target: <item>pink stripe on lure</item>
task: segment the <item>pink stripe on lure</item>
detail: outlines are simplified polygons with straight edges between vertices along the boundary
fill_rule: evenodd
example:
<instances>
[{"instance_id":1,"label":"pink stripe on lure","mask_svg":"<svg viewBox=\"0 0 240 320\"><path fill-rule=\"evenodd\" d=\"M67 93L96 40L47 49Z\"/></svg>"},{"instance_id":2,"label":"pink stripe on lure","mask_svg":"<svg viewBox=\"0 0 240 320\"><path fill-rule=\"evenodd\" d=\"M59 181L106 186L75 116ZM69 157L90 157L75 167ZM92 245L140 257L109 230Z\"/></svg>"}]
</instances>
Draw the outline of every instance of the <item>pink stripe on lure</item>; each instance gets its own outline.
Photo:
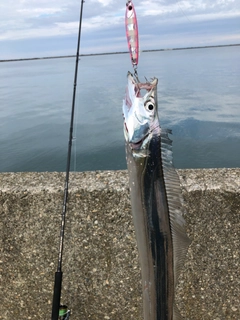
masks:
<instances>
[{"instance_id":1,"label":"pink stripe on lure","mask_svg":"<svg viewBox=\"0 0 240 320\"><path fill-rule=\"evenodd\" d=\"M135 10L133 4L131 0L128 0L126 4L125 24L126 28L126 33L128 45L129 50L132 62L134 68L136 68L138 63L139 50L138 29L137 18Z\"/></svg>"}]
</instances>

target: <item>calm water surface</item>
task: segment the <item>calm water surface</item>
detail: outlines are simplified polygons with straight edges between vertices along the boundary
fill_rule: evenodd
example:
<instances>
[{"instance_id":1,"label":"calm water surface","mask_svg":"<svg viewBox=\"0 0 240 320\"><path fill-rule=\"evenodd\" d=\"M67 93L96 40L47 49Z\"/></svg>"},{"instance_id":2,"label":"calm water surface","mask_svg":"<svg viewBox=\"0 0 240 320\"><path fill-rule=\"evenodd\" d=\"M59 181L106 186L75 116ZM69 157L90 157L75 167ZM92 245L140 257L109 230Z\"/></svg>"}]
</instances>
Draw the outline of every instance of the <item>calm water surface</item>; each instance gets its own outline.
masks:
<instances>
[{"instance_id":1,"label":"calm water surface","mask_svg":"<svg viewBox=\"0 0 240 320\"><path fill-rule=\"evenodd\" d=\"M173 130L174 165L178 168L239 167L240 150L240 47L219 48L141 53L138 72L141 80L155 76L159 79L158 91L159 111L162 126ZM65 171L66 164L75 62L75 58L58 59L0 63L0 171ZM111 169L126 169L124 143L122 128L122 100L125 92L127 71L132 70L128 54L82 57L79 63L79 68L72 157L71 169L76 171Z\"/></svg>"}]
</instances>

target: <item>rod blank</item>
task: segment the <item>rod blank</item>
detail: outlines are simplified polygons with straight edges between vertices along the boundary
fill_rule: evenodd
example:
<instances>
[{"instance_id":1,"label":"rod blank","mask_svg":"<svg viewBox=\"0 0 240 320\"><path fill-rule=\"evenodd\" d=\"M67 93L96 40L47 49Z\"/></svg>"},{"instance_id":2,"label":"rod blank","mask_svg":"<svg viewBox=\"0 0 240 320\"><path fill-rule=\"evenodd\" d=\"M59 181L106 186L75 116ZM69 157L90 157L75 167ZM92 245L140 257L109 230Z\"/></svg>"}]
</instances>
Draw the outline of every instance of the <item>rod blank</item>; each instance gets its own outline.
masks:
<instances>
[{"instance_id":1,"label":"rod blank","mask_svg":"<svg viewBox=\"0 0 240 320\"><path fill-rule=\"evenodd\" d=\"M59 311L61 295L62 279L62 265L63 247L64 241L65 221L67 206L68 194L69 176L71 161L71 154L73 134L74 117L76 92L78 71L79 53L80 48L81 28L82 20L83 6L84 0L81 0L80 14L79 25L78 37L75 68L73 90L72 105L70 125L68 147L68 152L66 170L66 174L65 181L63 202L62 213L62 217L60 235L59 251L58 260L57 272L55 274L54 292L53 296L52 311L52 320L58 320L59 316Z\"/></svg>"}]
</instances>

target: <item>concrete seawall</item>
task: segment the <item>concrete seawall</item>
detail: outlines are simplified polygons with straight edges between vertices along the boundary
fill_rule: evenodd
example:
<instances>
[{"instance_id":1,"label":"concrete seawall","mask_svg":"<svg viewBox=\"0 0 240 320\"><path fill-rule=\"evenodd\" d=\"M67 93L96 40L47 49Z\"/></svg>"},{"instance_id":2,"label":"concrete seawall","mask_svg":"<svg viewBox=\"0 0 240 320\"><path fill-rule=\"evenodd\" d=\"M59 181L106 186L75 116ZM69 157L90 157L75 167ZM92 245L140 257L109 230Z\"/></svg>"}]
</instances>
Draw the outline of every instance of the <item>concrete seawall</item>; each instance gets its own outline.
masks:
<instances>
[{"instance_id":1,"label":"concrete seawall","mask_svg":"<svg viewBox=\"0 0 240 320\"><path fill-rule=\"evenodd\" d=\"M69 201L66 223L63 270L63 278L62 301L72 309L72 320L94 319L99 320L109 319L114 320L142 320L142 315L140 270L139 266L129 198L127 171L101 171L70 174ZM239 256L240 242L240 169L210 169L208 170L178 170L180 177L187 213L186 218L188 235L192 240L177 290L177 302L184 319L195 320L208 320L240 319L240 260ZM63 192L65 175L61 173L2 173L0 177L0 301L1 305L0 318L6 320L21 319L50 319L54 277L56 271Z\"/></svg>"}]
</instances>

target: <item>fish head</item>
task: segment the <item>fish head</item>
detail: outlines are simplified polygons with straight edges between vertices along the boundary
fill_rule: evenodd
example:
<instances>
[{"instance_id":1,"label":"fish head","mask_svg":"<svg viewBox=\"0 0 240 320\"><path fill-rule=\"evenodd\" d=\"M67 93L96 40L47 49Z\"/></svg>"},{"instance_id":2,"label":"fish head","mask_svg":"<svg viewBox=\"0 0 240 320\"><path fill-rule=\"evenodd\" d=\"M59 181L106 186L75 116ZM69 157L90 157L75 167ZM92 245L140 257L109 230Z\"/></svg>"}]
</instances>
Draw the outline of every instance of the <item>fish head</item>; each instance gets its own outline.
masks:
<instances>
[{"instance_id":1,"label":"fish head","mask_svg":"<svg viewBox=\"0 0 240 320\"><path fill-rule=\"evenodd\" d=\"M160 134L160 129L158 116L157 103L157 87L158 79L154 78L151 82L141 83L128 71L128 81L125 98L123 101L124 132L125 138L127 143L129 143L130 147L135 150L139 150L145 148L148 142L151 138L153 134ZM146 92L142 97L141 90L145 90Z\"/></svg>"}]
</instances>

